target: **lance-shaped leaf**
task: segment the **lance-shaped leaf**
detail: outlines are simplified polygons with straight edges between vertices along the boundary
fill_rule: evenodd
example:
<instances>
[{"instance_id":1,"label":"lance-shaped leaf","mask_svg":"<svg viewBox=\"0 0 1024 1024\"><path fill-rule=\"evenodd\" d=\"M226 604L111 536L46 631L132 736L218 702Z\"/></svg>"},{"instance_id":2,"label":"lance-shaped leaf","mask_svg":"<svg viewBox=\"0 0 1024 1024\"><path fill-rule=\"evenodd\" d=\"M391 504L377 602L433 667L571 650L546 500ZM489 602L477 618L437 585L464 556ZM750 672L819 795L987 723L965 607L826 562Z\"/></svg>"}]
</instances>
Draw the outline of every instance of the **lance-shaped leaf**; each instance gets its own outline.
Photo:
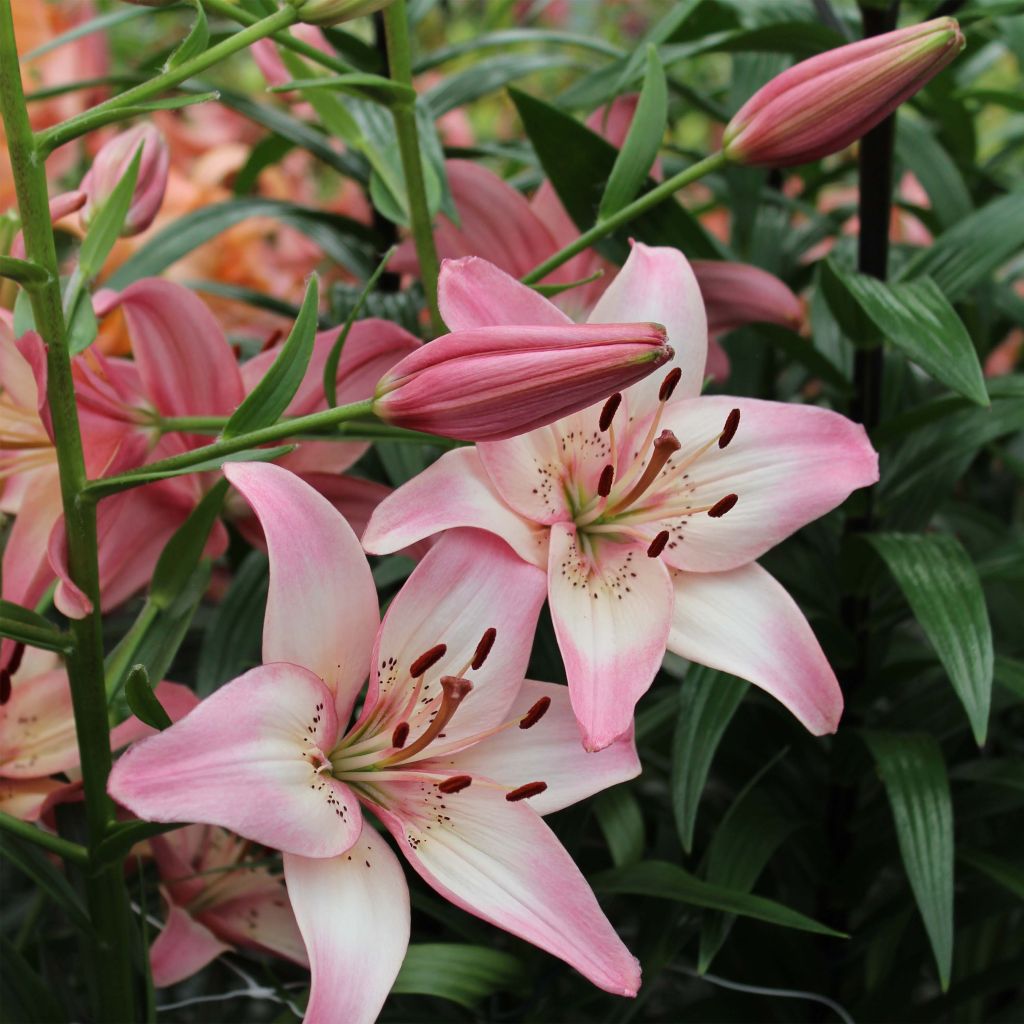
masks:
<instances>
[{"instance_id":1,"label":"lance-shaped leaf","mask_svg":"<svg viewBox=\"0 0 1024 1024\"><path fill-rule=\"evenodd\" d=\"M34 647L60 652L68 651L72 645L71 637L62 632L50 621L32 610L6 600L0 600L0 636L7 637Z\"/></svg>"},{"instance_id":2,"label":"lance-shaped leaf","mask_svg":"<svg viewBox=\"0 0 1024 1024\"><path fill-rule=\"evenodd\" d=\"M617 156L599 206L598 219L604 219L617 212L634 199L647 178L657 156L666 126L668 97L665 75L654 46L650 44L647 49L647 67L641 95L627 136Z\"/></svg>"},{"instance_id":3,"label":"lance-shaped leaf","mask_svg":"<svg viewBox=\"0 0 1024 1024\"><path fill-rule=\"evenodd\" d=\"M890 803L902 859L934 953L943 990L948 987L953 957L953 810L945 764L938 743L931 735L869 732L864 735L875 761Z\"/></svg>"},{"instance_id":4,"label":"lance-shaped leaf","mask_svg":"<svg viewBox=\"0 0 1024 1024\"><path fill-rule=\"evenodd\" d=\"M906 598L918 622L935 649L968 716L977 743L982 746L986 739L994 669L992 633L980 580L968 554L953 536L941 534L875 534L870 537L871 543L882 557Z\"/></svg>"},{"instance_id":5,"label":"lance-shaped leaf","mask_svg":"<svg viewBox=\"0 0 1024 1024\"><path fill-rule=\"evenodd\" d=\"M849 272L830 260L831 270L881 334L934 378L980 405L988 405L989 401L980 364L971 339L959 317L937 284L927 277L901 283L887 284L870 276Z\"/></svg>"},{"instance_id":6,"label":"lance-shaped leaf","mask_svg":"<svg viewBox=\"0 0 1024 1024\"><path fill-rule=\"evenodd\" d=\"M191 0L191 4L195 10L195 18L188 34L178 47L171 54L167 60L164 69L169 70L180 66L190 59L206 50L210 35L206 15L200 0Z\"/></svg>"},{"instance_id":7,"label":"lance-shaped leaf","mask_svg":"<svg viewBox=\"0 0 1024 1024\"><path fill-rule=\"evenodd\" d=\"M80 249L77 276L87 280L99 273L110 251L120 235L130 208L135 189L144 146L140 143L125 175L113 190L94 217Z\"/></svg>"},{"instance_id":8,"label":"lance-shaped leaf","mask_svg":"<svg viewBox=\"0 0 1024 1024\"><path fill-rule=\"evenodd\" d=\"M614 866L620 867L640 861L643 853L645 838L642 811L636 795L627 787L619 786L602 793L593 801L593 808L609 848Z\"/></svg>"},{"instance_id":9,"label":"lance-shaped leaf","mask_svg":"<svg viewBox=\"0 0 1024 1024\"><path fill-rule=\"evenodd\" d=\"M499 991L517 992L528 983L524 965L510 953L467 944L445 943L414 943L409 946L401 968L392 988L392 993L435 996L457 1003L471 1012L478 1010L481 1001Z\"/></svg>"},{"instance_id":10,"label":"lance-shaped leaf","mask_svg":"<svg viewBox=\"0 0 1024 1024\"><path fill-rule=\"evenodd\" d=\"M223 431L223 438L229 438L274 424L287 408L303 380L312 354L318 321L318 278L313 274L308 283L304 299L297 318L285 343L262 379L231 416Z\"/></svg>"}]
</instances>

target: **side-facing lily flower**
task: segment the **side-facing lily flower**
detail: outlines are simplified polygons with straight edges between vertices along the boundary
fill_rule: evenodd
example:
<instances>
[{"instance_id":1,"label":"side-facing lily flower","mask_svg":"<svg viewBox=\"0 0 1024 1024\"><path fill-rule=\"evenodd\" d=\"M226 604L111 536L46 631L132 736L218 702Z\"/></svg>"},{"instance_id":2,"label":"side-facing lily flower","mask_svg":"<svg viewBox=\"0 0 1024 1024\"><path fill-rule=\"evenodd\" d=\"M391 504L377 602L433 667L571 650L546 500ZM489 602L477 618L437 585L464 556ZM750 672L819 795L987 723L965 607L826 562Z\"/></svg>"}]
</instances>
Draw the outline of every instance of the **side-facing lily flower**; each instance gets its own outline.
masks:
<instances>
[{"instance_id":1,"label":"side-facing lily flower","mask_svg":"<svg viewBox=\"0 0 1024 1024\"><path fill-rule=\"evenodd\" d=\"M193 975L222 954L239 946L265 950L308 967L304 944L288 900L283 878L271 872L266 865L251 863L251 843L215 826L193 825L147 840L161 879L160 889L168 908L165 925L150 948L150 964L154 984L158 987L173 985Z\"/></svg>"},{"instance_id":2,"label":"side-facing lily flower","mask_svg":"<svg viewBox=\"0 0 1024 1024\"><path fill-rule=\"evenodd\" d=\"M793 600L754 560L802 526L840 504L852 490L877 481L877 458L861 426L822 408L722 396L700 397L707 350L707 326L697 282L681 252L638 245L591 315L591 322L646 317L665 323L676 357L669 373L643 381L602 404L524 436L450 452L379 505L362 540L368 552L385 553L452 527L470 526L498 533L528 562L547 570L549 604L585 746L598 751L630 729L634 705L652 682L666 650L748 679L781 700L815 735L835 730L843 704L838 684L805 618ZM483 325L514 310L524 323L565 324L565 315L545 299L481 259L445 262L440 277L441 315L457 331Z\"/></svg>"},{"instance_id":3,"label":"side-facing lily flower","mask_svg":"<svg viewBox=\"0 0 1024 1024\"><path fill-rule=\"evenodd\" d=\"M635 775L640 771L632 739L623 739L594 760L580 749L564 687L522 680L544 591L543 574L489 535L472 530L444 539L421 561L379 625L373 579L354 533L336 510L307 484L273 464L236 464L224 470L261 519L270 555L270 581L261 666L222 687L173 727L131 748L113 767L110 795L144 820L214 823L283 852L288 892L313 970L307 1022L370 1021L376 1016L404 957L409 931L408 891L400 864L383 838L364 820L363 807L377 816L417 873L451 902L559 956L605 990L632 996L639 985L639 968L608 922L580 872L540 816ZM369 688L355 724L347 726L368 670Z\"/></svg>"}]
</instances>

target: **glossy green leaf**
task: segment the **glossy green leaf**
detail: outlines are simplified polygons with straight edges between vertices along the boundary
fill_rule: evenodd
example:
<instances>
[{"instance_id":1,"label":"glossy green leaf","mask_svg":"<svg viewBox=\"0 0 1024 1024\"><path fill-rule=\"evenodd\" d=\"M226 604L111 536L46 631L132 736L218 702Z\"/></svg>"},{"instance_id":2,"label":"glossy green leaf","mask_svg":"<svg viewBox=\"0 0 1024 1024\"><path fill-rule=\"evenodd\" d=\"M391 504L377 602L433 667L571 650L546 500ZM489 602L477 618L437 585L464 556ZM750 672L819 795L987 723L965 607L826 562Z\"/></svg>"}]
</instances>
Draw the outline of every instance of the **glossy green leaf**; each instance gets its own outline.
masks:
<instances>
[{"instance_id":1,"label":"glossy green leaf","mask_svg":"<svg viewBox=\"0 0 1024 1024\"><path fill-rule=\"evenodd\" d=\"M668 96L665 74L653 45L649 45L647 52L647 68L641 93L630 128L613 166L599 206L598 219L604 219L616 213L634 199L651 172L665 132L668 108Z\"/></svg>"},{"instance_id":2,"label":"glossy green leaf","mask_svg":"<svg viewBox=\"0 0 1024 1024\"><path fill-rule=\"evenodd\" d=\"M846 936L776 901L709 883L668 862L649 860L631 866L602 873L591 878L592 885L598 893L646 896L668 900L751 918L780 926L843 939Z\"/></svg>"},{"instance_id":3,"label":"glossy green leaf","mask_svg":"<svg viewBox=\"0 0 1024 1024\"><path fill-rule=\"evenodd\" d=\"M864 736L874 758L890 804L902 859L935 957L943 990L949 986L953 953L953 811L945 765L939 745L931 735L869 732Z\"/></svg>"},{"instance_id":4,"label":"glossy green leaf","mask_svg":"<svg viewBox=\"0 0 1024 1024\"><path fill-rule=\"evenodd\" d=\"M973 206L969 191L955 163L925 122L902 113L897 120L896 153L900 161L912 171L926 191L932 209L943 228L950 228L971 215Z\"/></svg>"},{"instance_id":5,"label":"glossy green leaf","mask_svg":"<svg viewBox=\"0 0 1024 1024\"><path fill-rule=\"evenodd\" d=\"M890 285L868 275L852 273L830 260L830 269L881 334L937 380L980 405L987 405L989 400L979 360L971 339L959 317L936 283L927 277Z\"/></svg>"},{"instance_id":6,"label":"glossy green leaf","mask_svg":"<svg viewBox=\"0 0 1024 1024\"><path fill-rule=\"evenodd\" d=\"M520 991L528 982L524 967L518 959L509 953L473 945L453 943L412 943L408 948L404 961L392 989L392 993L434 996L457 1003L472 1012L477 1009L481 1001L499 991Z\"/></svg>"},{"instance_id":7,"label":"glossy green leaf","mask_svg":"<svg viewBox=\"0 0 1024 1024\"><path fill-rule=\"evenodd\" d=\"M931 533L918 535L889 533L869 535L870 542L882 557L907 600L919 624L935 649L968 716L977 743L982 746L986 740L993 676L993 654L992 633L980 580L968 555L958 540L950 535Z\"/></svg>"},{"instance_id":8,"label":"glossy green leaf","mask_svg":"<svg viewBox=\"0 0 1024 1024\"><path fill-rule=\"evenodd\" d=\"M645 843L645 832L642 811L636 795L630 788L620 785L601 793L593 802L593 809L610 851L613 863L617 867L622 867L639 861L642 857Z\"/></svg>"},{"instance_id":9,"label":"glossy green leaf","mask_svg":"<svg viewBox=\"0 0 1024 1024\"><path fill-rule=\"evenodd\" d=\"M205 51L209 42L210 33L204 9L200 0L191 0L195 13L194 21L187 36L168 58L165 65L165 70L169 70L179 67L187 61Z\"/></svg>"},{"instance_id":10,"label":"glossy green leaf","mask_svg":"<svg viewBox=\"0 0 1024 1024\"><path fill-rule=\"evenodd\" d=\"M159 730L167 729L172 724L171 719L155 694L151 685L148 672L144 664L135 664L128 673L125 684L125 696L128 706L137 719L153 728Z\"/></svg>"},{"instance_id":11,"label":"glossy green leaf","mask_svg":"<svg viewBox=\"0 0 1024 1024\"><path fill-rule=\"evenodd\" d=\"M715 753L726 729L748 689L749 683L703 666L691 665L680 689L679 709L672 749L671 794L677 829L684 849L689 853L692 848L694 831L699 803Z\"/></svg>"},{"instance_id":12,"label":"glossy green leaf","mask_svg":"<svg viewBox=\"0 0 1024 1024\"><path fill-rule=\"evenodd\" d=\"M99 273L111 249L120 236L135 190L142 153L142 144L140 143L125 174L96 213L83 240L79 254L78 272L86 281Z\"/></svg>"},{"instance_id":13,"label":"glossy green leaf","mask_svg":"<svg viewBox=\"0 0 1024 1024\"><path fill-rule=\"evenodd\" d=\"M312 355L318 322L318 279L314 273L308 282L302 306L284 345L260 381L230 417L221 435L226 439L274 424L287 409L303 380Z\"/></svg>"}]
</instances>

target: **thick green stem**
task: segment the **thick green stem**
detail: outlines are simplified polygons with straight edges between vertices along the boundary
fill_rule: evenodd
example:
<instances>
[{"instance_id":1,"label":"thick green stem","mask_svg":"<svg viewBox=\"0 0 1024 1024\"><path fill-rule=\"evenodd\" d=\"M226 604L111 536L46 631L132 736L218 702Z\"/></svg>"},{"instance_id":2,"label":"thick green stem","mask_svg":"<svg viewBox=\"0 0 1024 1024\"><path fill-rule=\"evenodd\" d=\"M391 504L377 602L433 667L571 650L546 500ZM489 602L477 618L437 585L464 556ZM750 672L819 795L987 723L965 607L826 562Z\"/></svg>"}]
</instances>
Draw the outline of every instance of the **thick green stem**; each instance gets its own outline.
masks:
<instances>
[{"instance_id":1,"label":"thick green stem","mask_svg":"<svg viewBox=\"0 0 1024 1024\"><path fill-rule=\"evenodd\" d=\"M439 263L425 187L415 108L414 104L396 103L392 110L402 163L409 208L409 216L424 289L435 334L445 333L446 329L439 312L437 291L439 270ZM384 19L389 69L389 74L393 81L413 87L411 56L405 0L396 0L384 13Z\"/></svg>"},{"instance_id":2,"label":"thick green stem","mask_svg":"<svg viewBox=\"0 0 1024 1024\"><path fill-rule=\"evenodd\" d=\"M45 155L62 145L111 121L117 111L133 108L199 74L240 50L263 38L288 27L297 20L295 9L288 4L272 14L257 21L241 31L179 65L39 134L37 141L39 152Z\"/></svg>"},{"instance_id":3,"label":"thick green stem","mask_svg":"<svg viewBox=\"0 0 1024 1024\"><path fill-rule=\"evenodd\" d=\"M680 189L726 164L726 156L720 152L709 156L643 194L611 216L597 222L594 226L540 264L522 278L523 283L534 284L575 256L620 227L667 199Z\"/></svg>"},{"instance_id":4,"label":"thick green stem","mask_svg":"<svg viewBox=\"0 0 1024 1024\"><path fill-rule=\"evenodd\" d=\"M30 823L14 817L6 812L0 812L0 830L13 834L60 856L65 860L81 865L87 865L89 860L89 852L84 846L52 834Z\"/></svg>"},{"instance_id":5,"label":"thick green stem","mask_svg":"<svg viewBox=\"0 0 1024 1024\"><path fill-rule=\"evenodd\" d=\"M92 850L101 842L114 813L105 789L112 761L105 702L95 507L78 499L87 481L59 283L59 267L49 213L44 161L34 141L25 105L10 0L0 0L0 102L28 259L49 274L48 282L29 291L36 327L47 347L47 396L58 462L70 577L92 603L93 613L70 623L73 646L66 657L80 757L89 845ZM87 900L97 939L94 951L98 1019L109 1021L134 1020L129 906L121 867L117 864L84 878Z\"/></svg>"}]
</instances>

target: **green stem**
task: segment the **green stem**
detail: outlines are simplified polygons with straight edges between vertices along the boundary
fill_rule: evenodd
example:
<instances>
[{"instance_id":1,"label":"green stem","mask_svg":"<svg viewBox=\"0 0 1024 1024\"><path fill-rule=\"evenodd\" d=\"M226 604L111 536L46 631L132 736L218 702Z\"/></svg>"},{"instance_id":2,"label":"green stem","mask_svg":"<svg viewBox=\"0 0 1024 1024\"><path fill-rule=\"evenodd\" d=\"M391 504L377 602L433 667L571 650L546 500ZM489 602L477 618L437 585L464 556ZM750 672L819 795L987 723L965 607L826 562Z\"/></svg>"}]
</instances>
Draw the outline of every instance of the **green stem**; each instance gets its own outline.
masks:
<instances>
[{"instance_id":1,"label":"green stem","mask_svg":"<svg viewBox=\"0 0 1024 1024\"><path fill-rule=\"evenodd\" d=\"M274 13L253 23L241 31L177 66L43 132L37 136L38 152L45 156L60 146L103 125L110 123L118 111L127 111L199 74L240 50L263 38L288 27L298 19L295 10L289 3Z\"/></svg>"},{"instance_id":2,"label":"green stem","mask_svg":"<svg viewBox=\"0 0 1024 1024\"><path fill-rule=\"evenodd\" d=\"M426 192L414 104L396 103L392 110L401 157L409 208L410 223L434 333L441 334L447 331L439 312L437 291L439 264ZM413 89L411 53L405 0L397 0L383 12L390 78Z\"/></svg>"},{"instance_id":3,"label":"green stem","mask_svg":"<svg viewBox=\"0 0 1024 1024\"><path fill-rule=\"evenodd\" d=\"M24 643L29 646L63 653L69 650L73 643L71 637L55 628L47 629L29 624L12 618L0 617L0 636Z\"/></svg>"},{"instance_id":4,"label":"green stem","mask_svg":"<svg viewBox=\"0 0 1024 1024\"><path fill-rule=\"evenodd\" d=\"M38 827L4 812L0 812L0 829L31 842L52 852L67 860L83 866L89 863L89 852L84 846L47 832Z\"/></svg>"},{"instance_id":5,"label":"green stem","mask_svg":"<svg viewBox=\"0 0 1024 1024\"><path fill-rule=\"evenodd\" d=\"M101 843L114 812L106 791L111 759L104 682L95 507L77 500L87 481L59 283L59 268L49 211L44 159L36 147L25 105L10 0L0 0L0 103L28 260L47 271L50 280L28 292L37 329L47 347L47 394L58 464L70 577L92 603L92 613L69 624L74 645L66 657L81 767L89 849ZM107 1021L129 1021L135 1016L131 952L131 924L127 892L119 863L104 870L86 874L83 880L96 937L93 968L98 1002L96 1019Z\"/></svg>"},{"instance_id":6,"label":"green stem","mask_svg":"<svg viewBox=\"0 0 1024 1024\"><path fill-rule=\"evenodd\" d=\"M575 256L620 227L667 199L680 189L724 165L728 161L724 153L719 152L709 156L643 194L614 214L598 222L572 242L554 254L521 278L523 283L534 284Z\"/></svg>"}]
</instances>

